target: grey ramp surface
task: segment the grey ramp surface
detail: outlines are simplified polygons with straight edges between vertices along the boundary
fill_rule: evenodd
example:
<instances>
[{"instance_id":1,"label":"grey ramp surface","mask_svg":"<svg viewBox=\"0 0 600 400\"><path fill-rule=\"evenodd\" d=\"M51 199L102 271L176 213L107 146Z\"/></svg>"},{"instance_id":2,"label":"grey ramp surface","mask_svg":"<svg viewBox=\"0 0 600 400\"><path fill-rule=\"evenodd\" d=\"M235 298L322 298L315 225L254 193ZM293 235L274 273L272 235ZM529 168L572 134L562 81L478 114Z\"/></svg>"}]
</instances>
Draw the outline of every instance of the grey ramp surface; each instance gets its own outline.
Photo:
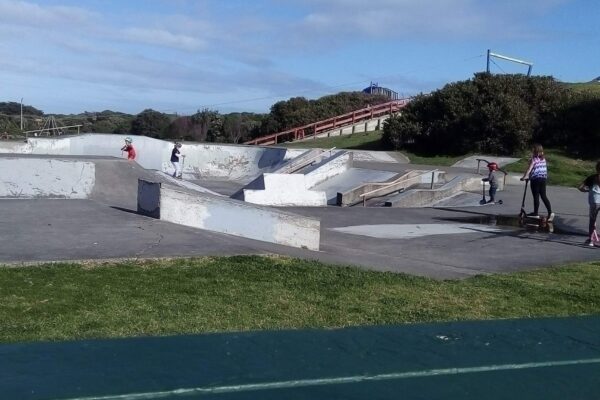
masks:
<instances>
[{"instance_id":1,"label":"grey ramp surface","mask_svg":"<svg viewBox=\"0 0 600 400\"><path fill-rule=\"evenodd\" d=\"M490 232L483 229L464 234L434 235L408 239L384 239L338 232L336 228L370 225L425 224L462 224L474 217L471 213L433 209L407 209L349 207L345 208L292 208L293 212L321 218L321 250L318 255L319 260L341 264L353 264L376 270L400 272L443 279L463 278L479 274L510 272L550 266L579 261L595 261L600 259L600 249L591 249L581 246L585 237L574 235L559 235L513 230Z\"/></svg>"},{"instance_id":2,"label":"grey ramp surface","mask_svg":"<svg viewBox=\"0 0 600 400\"><path fill-rule=\"evenodd\" d=\"M0 252L0 262L11 263L43 261L161 257L250 254L265 253L260 244L252 240L184 227L114 208L89 200L1 200L0 205L0 237L2 237L2 248Z\"/></svg>"},{"instance_id":3,"label":"grey ramp surface","mask_svg":"<svg viewBox=\"0 0 600 400\"><path fill-rule=\"evenodd\" d=\"M481 159L486 160L490 162L495 162L501 167L515 162L519 160L519 158L506 157L502 157L487 155L474 155L461 160L452 165L452 167L471 168L477 169L478 163L477 159ZM487 171L487 164L484 162L480 162L480 169L483 169L483 171Z\"/></svg>"},{"instance_id":4,"label":"grey ramp surface","mask_svg":"<svg viewBox=\"0 0 600 400\"><path fill-rule=\"evenodd\" d=\"M574 318L532 319L362 327L327 330L290 330L199 335L43 343L20 343L0 345L0 384L4 398L24 400L91 399L113 400L136 399L395 399L595 399L600 389L600 316Z\"/></svg>"},{"instance_id":5,"label":"grey ramp surface","mask_svg":"<svg viewBox=\"0 0 600 400\"><path fill-rule=\"evenodd\" d=\"M478 274L515 271L578 261L600 260L600 249L590 249L580 245L585 238L581 236L549 235L522 232L508 233L478 232L453 235L437 235L411 239L382 239L336 232L332 228L362 225L385 224L454 223L450 218L473 215L432 209L368 209L360 207L342 208L292 208L294 213L321 218L321 251L316 252L199 230L145 217L89 200L1 200L0 205L0 236L2 240L0 251L0 263L72 260L250 254L279 254L336 264L353 265L375 270L401 272L441 279L469 277Z\"/></svg>"}]
</instances>

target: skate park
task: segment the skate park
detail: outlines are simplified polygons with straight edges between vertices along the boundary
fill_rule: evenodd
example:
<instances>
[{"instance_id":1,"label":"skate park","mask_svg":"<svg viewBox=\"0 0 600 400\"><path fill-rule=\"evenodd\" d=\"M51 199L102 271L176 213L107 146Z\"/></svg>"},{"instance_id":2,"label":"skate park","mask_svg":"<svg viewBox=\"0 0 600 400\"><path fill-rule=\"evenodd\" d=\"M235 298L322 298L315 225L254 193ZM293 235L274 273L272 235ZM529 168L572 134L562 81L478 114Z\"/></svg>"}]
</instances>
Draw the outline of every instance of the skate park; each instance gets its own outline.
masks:
<instances>
[{"instance_id":1,"label":"skate park","mask_svg":"<svg viewBox=\"0 0 600 400\"><path fill-rule=\"evenodd\" d=\"M594 5L583 2L508 3L464 2L428 4L424 2L263 2L178 1L122 2L2 0L0 23L4 32L0 116L0 400L318 399L596 399L600 390L600 229L594 230L595 204L600 208L600 84Z\"/></svg>"},{"instance_id":2,"label":"skate park","mask_svg":"<svg viewBox=\"0 0 600 400\"><path fill-rule=\"evenodd\" d=\"M178 257L225 254L276 254L353 265L375 270L400 272L437 278L462 278L480 274L506 272L597 259L596 251L580 247L585 235L587 211L582 195L573 188L553 187L549 190L556 216L553 233L516 226L514 219L520 207L524 184L512 175L506 177L498 194L504 204L481 206L483 166L477 160L491 156L472 156L450 167L411 164L402 154L334 149L291 149L269 146L184 143L183 181L173 178L168 156L173 143L145 137L133 137L139 156L135 163L123 160L118 149L125 136L89 134L69 137L31 138L26 142L1 142L2 190L3 235L7 241L0 262L16 264L73 260ZM498 158L500 164L512 161ZM525 207L532 207L528 196Z\"/></svg>"},{"instance_id":3,"label":"skate park","mask_svg":"<svg viewBox=\"0 0 600 400\"><path fill-rule=\"evenodd\" d=\"M2 143L2 181L1 233L4 240L0 261L10 267L33 268L47 262L75 261L97 263L116 261L228 255L281 255L381 271L389 271L444 280L533 269L576 261L597 260L596 250L582 246L587 215L580 193L571 188L554 187L550 189L555 212L554 230L530 229L515 224L524 186L515 176L508 176L497 196L502 205L481 205L483 171L476 155L449 167L411 164L400 154L322 150L289 150L285 148L184 143L187 164L182 180L175 179L165 159L173 143L138 137L132 139L149 155L134 163L121 158L118 150L123 135L84 135L76 137L42 138L23 143ZM488 388L496 387L498 396L565 398L577 387L583 397L596 388L598 317L587 317L458 322L300 330L287 330L9 344L0 347L3 392L9 397L35 400L54 399L255 398L297 397L302 398L391 398L401 391L409 396L495 398ZM376 196L364 199L359 195L375 191ZM104 148L94 141L110 142Z\"/></svg>"}]
</instances>

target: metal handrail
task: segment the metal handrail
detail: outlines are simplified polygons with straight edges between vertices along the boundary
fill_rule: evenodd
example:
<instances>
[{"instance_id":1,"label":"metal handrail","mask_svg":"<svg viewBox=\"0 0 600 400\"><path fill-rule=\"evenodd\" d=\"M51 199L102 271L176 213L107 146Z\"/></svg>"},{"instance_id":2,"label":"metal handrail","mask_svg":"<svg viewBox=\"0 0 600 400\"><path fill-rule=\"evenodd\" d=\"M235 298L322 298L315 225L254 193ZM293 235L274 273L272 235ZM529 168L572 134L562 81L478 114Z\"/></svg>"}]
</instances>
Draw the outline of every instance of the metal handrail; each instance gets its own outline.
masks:
<instances>
[{"instance_id":1,"label":"metal handrail","mask_svg":"<svg viewBox=\"0 0 600 400\"><path fill-rule=\"evenodd\" d=\"M409 178L403 179L406 175L403 176L392 182L383 183L385 186L381 188L378 188L360 195L358 196L363 198L363 208L366 204L367 196L371 194L385 189L390 186L403 182L407 182L421 177L430 173L432 174L431 185L430 189L433 189L434 184L435 172L440 171L437 169L424 172L416 176Z\"/></svg>"},{"instance_id":2,"label":"metal handrail","mask_svg":"<svg viewBox=\"0 0 600 400\"><path fill-rule=\"evenodd\" d=\"M312 123L260 137L244 142L244 144L251 144L258 145L261 143L273 140L277 143L277 137L292 134L296 135L297 132L310 128L314 128L315 132L311 135L307 135L309 137L313 136L315 138L320 131L328 129L334 129L343 126L347 126L347 124L338 124L336 123L345 118L351 118L350 124L363 121L363 118L367 116L374 117L375 115L379 116L396 111L395 106L399 109L407 105L410 99L399 99L354 111ZM332 122L334 124L330 127L319 129L321 124Z\"/></svg>"}]
</instances>

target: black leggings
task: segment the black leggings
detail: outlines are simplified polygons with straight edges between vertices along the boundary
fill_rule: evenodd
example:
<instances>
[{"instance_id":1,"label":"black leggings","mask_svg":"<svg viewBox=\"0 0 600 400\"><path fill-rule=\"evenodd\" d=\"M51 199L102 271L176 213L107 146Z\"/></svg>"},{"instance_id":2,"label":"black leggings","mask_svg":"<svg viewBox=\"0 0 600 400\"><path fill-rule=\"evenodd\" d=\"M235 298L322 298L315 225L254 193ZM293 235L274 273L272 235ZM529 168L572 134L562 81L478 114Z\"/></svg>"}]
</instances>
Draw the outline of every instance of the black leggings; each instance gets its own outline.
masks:
<instances>
[{"instance_id":1,"label":"black leggings","mask_svg":"<svg viewBox=\"0 0 600 400\"><path fill-rule=\"evenodd\" d=\"M534 214L538 214L540 202L540 196L547 210L549 215L552 211L550 202L548 199L546 193L546 179L532 179L530 181L531 191L533 196L534 208Z\"/></svg>"},{"instance_id":2,"label":"black leggings","mask_svg":"<svg viewBox=\"0 0 600 400\"><path fill-rule=\"evenodd\" d=\"M590 240L593 233L596 229L596 220L598 215L600 211L600 204L593 204L595 205L590 205L589 220L589 231Z\"/></svg>"}]
</instances>

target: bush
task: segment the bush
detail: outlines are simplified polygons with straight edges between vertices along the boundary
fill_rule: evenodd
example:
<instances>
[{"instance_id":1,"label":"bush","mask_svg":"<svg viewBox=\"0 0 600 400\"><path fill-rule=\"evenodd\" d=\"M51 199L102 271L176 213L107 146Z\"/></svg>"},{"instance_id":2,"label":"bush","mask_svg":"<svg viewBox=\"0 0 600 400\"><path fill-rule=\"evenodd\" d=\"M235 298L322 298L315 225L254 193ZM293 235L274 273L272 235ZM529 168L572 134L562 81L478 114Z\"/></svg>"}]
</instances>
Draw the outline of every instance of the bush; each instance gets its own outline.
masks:
<instances>
[{"instance_id":1,"label":"bush","mask_svg":"<svg viewBox=\"0 0 600 400\"><path fill-rule=\"evenodd\" d=\"M428 95L419 95L402 111L401 115L388 119L384 125L384 142L395 149L405 149L427 155L459 155L471 152L481 152L502 155L513 154L527 147L533 139L543 137L543 131L554 124L553 118L560 113L569 91L551 77L526 77L522 75L495 75L480 73L470 80L450 84Z\"/></svg>"}]
</instances>

